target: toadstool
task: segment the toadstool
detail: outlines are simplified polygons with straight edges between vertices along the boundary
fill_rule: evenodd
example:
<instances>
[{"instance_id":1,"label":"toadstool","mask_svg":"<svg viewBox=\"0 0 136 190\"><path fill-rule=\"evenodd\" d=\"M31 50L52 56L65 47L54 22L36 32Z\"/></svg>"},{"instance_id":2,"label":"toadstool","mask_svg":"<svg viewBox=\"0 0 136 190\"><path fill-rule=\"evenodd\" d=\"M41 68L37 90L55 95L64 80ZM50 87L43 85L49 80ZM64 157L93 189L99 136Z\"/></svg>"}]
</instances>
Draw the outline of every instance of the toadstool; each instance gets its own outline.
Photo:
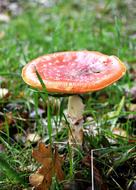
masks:
<instances>
[{"instance_id":1,"label":"toadstool","mask_svg":"<svg viewBox=\"0 0 136 190\"><path fill-rule=\"evenodd\" d=\"M126 71L125 65L115 56L110 56L94 51L89 51L83 50L85 51L74 51L60 52L44 55L33 60L27 64L25 66L22 71L22 77L25 82L29 85L35 88L42 89L42 85L37 76L37 71L45 85L48 92L51 93L70 94L68 102L68 113L71 126L71 130L74 131L74 139L77 144L82 144L83 136L83 132L82 128L83 118L84 105L81 99L78 95L84 93L92 92L93 91L97 91L106 87L113 83L122 77ZM71 144L73 142L69 139Z\"/></svg>"}]
</instances>

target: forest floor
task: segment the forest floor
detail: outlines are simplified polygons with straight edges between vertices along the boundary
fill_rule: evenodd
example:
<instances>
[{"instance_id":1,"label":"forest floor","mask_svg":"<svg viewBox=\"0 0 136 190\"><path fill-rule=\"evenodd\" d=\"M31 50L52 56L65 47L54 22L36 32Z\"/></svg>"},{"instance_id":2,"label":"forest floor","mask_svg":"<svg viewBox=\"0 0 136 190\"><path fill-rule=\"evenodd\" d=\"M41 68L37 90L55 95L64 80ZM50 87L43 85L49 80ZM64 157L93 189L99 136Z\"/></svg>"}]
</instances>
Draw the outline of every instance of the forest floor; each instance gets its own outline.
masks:
<instances>
[{"instance_id":1,"label":"forest floor","mask_svg":"<svg viewBox=\"0 0 136 190\"><path fill-rule=\"evenodd\" d=\"M35 186L37 190L41 188L36 184L42 184L41 190L53 189L78 190L93 190L92 185L94 181L94 190L98 189L105 190L136 190L136 25L135 21L136 15L136 2L132 0L116 1L107 0L103 1L75 0L43 0L16 1L0 0L0 190L28 190ZM102 90L84 95L83 100L85 105L84 118L84 139L83 148L74 148L74 155L72 149L68 142L68 123L66 117L67 105L68 97L55 97L49 96L44 99L44 93L36 91L25 84L21 76L22 69L27 62L41 55L61 51L67 51L69 50L83 50L98 51L110 55L115 55L121 59L127 67L127 71L124 77L116 83ZM46 156L51 160L51 155L47 156L49 150L54 155L53 170L59 173L53 176L53 172L47 172L50 163ZM42 164L44 167L44 175L40 175L38 169ZM36 148L39 142L42 142L38 151ZM43 178L47 180L46 184L43 184ZM48 106L50 101L50 110ZM43 144L47 145L46 149Z\"/></svg>"}]
</instances>

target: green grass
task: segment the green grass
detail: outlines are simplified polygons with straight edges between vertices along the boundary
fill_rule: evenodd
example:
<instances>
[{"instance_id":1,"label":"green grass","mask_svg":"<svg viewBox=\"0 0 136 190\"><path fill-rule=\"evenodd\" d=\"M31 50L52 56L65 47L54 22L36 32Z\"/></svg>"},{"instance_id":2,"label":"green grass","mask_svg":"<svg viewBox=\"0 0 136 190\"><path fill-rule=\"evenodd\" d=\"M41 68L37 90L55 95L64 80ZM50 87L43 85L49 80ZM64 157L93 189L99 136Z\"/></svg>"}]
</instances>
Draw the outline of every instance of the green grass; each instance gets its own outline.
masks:
<instances>
[{"instance_id":1,"label":"green grass","mask_svg":"<svg viewBox=\"0 0 136 190\"><path fill-rule=\"evenodd\" d=\"M7 81L0 83L1 87L9 88L10 95L4 99L0 99L0 110L4 115L11 110L14 122L9 126L8 122L1 131L0 142L5 148L2 156L6 161L5 167L10 165L13 170L13 177L11 171L5 170L0 173L0 183L3 189L20 189L27 184L29 187L28 176L35 171L37 165L31 157L31 149L37 145L35 143L23 142L23 137L30 132L36 132L48 143L60 145L60 152L66 154L66 160L64 164L64 170L66 174L65 179L67 182L74 180L77 172L85 174L81 178L85 180L91 180L90 168L85 165L82 165L81 161L85 156L90 154L92 149L106 148L94 153L94 160L95 166L99 169L104 181L108 184L110 189L123 189L119 183L116 174L122 165L130 165L129 170L134 174L127 177L123 174L126 181L124 182L126 186L132 185L136 175L130 164L131 161L135 167L134 156L135 158L135 144L129 144L128 140L130 136L134 136L134 130L132 127L132 121L127 119L122 123L121 118L130 115L131 111L127 111L126 106L131 103L131 99L125 95L124 90L133 86L133 82L130 76L130 71L131 65L136 61L135 50L136 38L131 38L135 31L134 27L134 19L127 10L127 6L124 2L104 0L102 5L99 1L94 2L87 0L83 0L79 3L75 0L61 0L51 7L44 7L39 4L20 1L19 2L23 10L21 14L17 16L11 16L10 23L0 23L0 31L4 31L5 35L0 41L0 76L4 77ZM84 114L85 118L84 128L86 129L88 125L93 125L86 119L91 116L97 128L97 135L92 135L86 131L85 136L85 143L83 152L76 150L74 158L71 157L71 151L67 143L68 128L66 119L64 115L64 110L67 104L67 97L63 98L56 98L60 103L60 108L53 100L46 97L46 93L41 93L36 90L29 88L23 81L21 77L21 71L24 65L29 61L41 55L58 51L75 50L84 50L86 49L99 51L111 55L116 55L123 61L128 64L128 72L119 82L101 91L84 96L85 110ZM113 124L127 131L127 137L114 136L110 128ZM38 109L39 107L45 110L44 117L38 116ZM35 118L30 118L28 114L35 110L36 114ZM26 182L20 183L20 179L24 178ZM54 182L52 187L60 188ZM18 140L15 139L15 134L18 134ZM109 116L109 112L113 114L113 117ZM46 121L47 125L43 124L43 120ZM109 141L114 140L114 145ZM14 177L15 171L17 171L17 175ZM18 181L15 177L20 176ZM125 172L122 168L120 172ZM46 100L51 101L48 104ZM1 116L2 121L5 119Z\"/></svg>"}]
</instances>

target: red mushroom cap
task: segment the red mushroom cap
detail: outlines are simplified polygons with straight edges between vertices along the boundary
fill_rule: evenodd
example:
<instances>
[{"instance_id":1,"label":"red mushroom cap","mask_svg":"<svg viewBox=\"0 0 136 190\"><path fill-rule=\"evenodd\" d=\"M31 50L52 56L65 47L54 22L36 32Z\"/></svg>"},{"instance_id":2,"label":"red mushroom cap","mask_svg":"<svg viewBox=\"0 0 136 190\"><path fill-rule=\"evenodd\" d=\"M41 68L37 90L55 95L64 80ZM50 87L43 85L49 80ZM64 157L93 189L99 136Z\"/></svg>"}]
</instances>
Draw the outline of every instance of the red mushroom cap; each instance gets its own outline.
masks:
<instances>
[{"instance_id":1,"label":"red mushroom cap","mask_svg":"<svg viewBox=\"0 0 136 190\"><path fill-rule=\"evenodd\" d=\"M75 94L84 93L101 89L111 84L119 79L125 74L126 68L124 65L117 57L105 55L101 53L93 51L70 51L66 52L61 52L50 54L45 55L31 61L23 68L22 72L22 76L25 82L31 86L37 88L42 89L42 86L37 76L36 69L43 81L48 91L49 92L60 93Z\"/></svg>"}]
</instances>

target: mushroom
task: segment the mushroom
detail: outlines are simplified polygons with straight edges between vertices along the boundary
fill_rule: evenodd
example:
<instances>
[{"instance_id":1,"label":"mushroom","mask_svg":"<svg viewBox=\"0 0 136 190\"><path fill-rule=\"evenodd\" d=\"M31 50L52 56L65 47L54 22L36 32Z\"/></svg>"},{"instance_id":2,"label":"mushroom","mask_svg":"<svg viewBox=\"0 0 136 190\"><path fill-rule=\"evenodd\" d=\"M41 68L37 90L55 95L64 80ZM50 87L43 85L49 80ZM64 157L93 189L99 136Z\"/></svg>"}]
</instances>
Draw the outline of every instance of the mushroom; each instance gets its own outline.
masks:
<instances>
[{"instance_id":1,"label":"mushroom","mask_svg":"<svg viewBox=\"0 0 136 190\"><path fill-rule=\"evenodd\" d=\"M33 60L26 65L25 66L22 71L22 77L25 82L29 85L35 88L42 89L42 85L38 78L37 73L38 72L41 78L45 85L48 92L51 93L55 93L66 94L70 95L68 102L68 116L71 128L71 132L69 136L69 142L72 143L82 145L83 139L83 131L82 127L83 119L84 105L79 95L81 94L99 90L104 88L110 85L122 77L126 73L126 68L124 64L115 56L110 56L94 51L89 51L83 50L85 51L74 51L60 52L44 55Z\"/></svg>"}]
</instances>

